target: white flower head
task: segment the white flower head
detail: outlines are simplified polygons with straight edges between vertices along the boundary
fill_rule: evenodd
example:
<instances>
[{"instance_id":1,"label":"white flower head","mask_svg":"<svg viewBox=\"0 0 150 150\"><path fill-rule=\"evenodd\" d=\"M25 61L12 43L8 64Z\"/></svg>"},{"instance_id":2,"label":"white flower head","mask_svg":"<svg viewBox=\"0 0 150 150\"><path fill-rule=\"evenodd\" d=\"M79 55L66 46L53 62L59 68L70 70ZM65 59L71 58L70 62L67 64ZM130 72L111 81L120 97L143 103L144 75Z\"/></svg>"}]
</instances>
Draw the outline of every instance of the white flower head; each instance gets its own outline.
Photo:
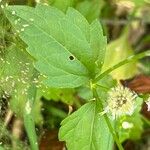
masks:
<instances>
[{"instance_id":1,"label":"white flower head","mask_svg":"<svg viewBox=\"0 0 150 150\"><path fill-rule=\"evenodd\" d=\"M147 111L150 111L150 96L146 102L148 108Z\"/></svg>"},{"instance_id":2,"label":"white flower head","mask_svg":"<svg viewBox=\"0 0 150 150\"><path fill-rule=\"evenodd\" d=\"M111 89L108 93L107 108L106 106L105 111L111 113L111 114L113 118L113 119L117 118L121 116L128 115L132 115L136 106L135 105L135 98L136 100L137 95L136 93L131 91L129 88L121 86L122 85L120 85L116 87Z\"/></svg>"}]
</instances>

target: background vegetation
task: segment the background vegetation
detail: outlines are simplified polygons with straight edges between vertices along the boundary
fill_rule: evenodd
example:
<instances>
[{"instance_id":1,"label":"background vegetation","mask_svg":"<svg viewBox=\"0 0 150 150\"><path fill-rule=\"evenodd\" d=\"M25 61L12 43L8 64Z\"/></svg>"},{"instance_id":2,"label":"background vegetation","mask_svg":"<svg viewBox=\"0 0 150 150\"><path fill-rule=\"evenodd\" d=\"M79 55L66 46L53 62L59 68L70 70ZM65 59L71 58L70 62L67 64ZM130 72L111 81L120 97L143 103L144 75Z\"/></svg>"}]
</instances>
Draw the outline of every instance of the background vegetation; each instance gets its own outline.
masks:
<instances>
[{"instance_id":1,"label":"background vegetation","mask_svg":"<svg viewBox=\"0 0 150 150\"><path fill-rule=\"evenodd\" d=\"M44 75L36 72L33 66L34 58L29 55L26 51L27 46L20 38L8 20L4 11L2 9L8 5L26 5L34 7L39 3L46 5L50 5L59 9L65 13L69 7L72 7L79 11L88 21L90 24L93 20L98 19L102 25L104 33L107 37L108 44L106 49L105 60L102 69L104 71L130 56L150 49L150 4L149 0L68 0L43 0L39 1L29 0L2 0L0 3L1 4L0 13L0 90L0 150L6 149L10 150L33 149L37 149L38 145L40 150L61 150L65 147L65 143L58 140L58 131L60 127L60 122L71 113L78 109L89 100L93 98L87 86L83 86L76 88L50 88L46 86L43 86L42 81L45 77ZM117 82L121 82L124 86L128 86L132 90L145 97L145 100L150 92L150 57L146 57L141 60L125 65L113 71L107 79L102 80L100 90L104 98L105 86L109 88L113 87ZM119 138L126 150L150 150L150 112L147 111L147 107L145 103L143 103L143 107L138 109L141 111L136 113L131 117L124 118L119 122L118 129L120 126ZM24 109L27 107L28 101L34 94L34 99L31 103L32 117L28 115L29 108L28 110ZM121 128L123 121L129 121L135 126L130 129ZM36 135L34 131L34 124L36 127ZM117 149L115 145L113 149Z\"/></svg>"}]
</instances>

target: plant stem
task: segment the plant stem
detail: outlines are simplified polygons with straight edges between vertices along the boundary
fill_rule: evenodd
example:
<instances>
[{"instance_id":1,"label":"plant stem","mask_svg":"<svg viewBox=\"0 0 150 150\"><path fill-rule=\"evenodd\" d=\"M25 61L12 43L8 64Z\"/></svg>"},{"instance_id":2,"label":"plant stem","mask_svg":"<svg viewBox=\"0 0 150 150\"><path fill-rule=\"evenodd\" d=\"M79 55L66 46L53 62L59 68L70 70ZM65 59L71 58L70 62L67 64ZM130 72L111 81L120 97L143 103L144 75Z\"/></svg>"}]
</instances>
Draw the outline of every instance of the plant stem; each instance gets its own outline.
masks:
<instances>
[{"instance_id":1,"label":"plant stem","mask_svg":"<svg viewBox=\"0 0 150 150\"><path fill-rule=\"evenodd\" d=\"M106 91L110 90L108 89L110 88L97 84L95 85L101 88Z\"/></svg>"},{"instance_id":2,"label":"plant stem","mask_svg":"<svg viewBox=\"0 0 150 150\"><path fill-rule=\"evenodd\" d=\"M98 81L111 72L116 69L128 63L141 59L147 56L150 56L150 50L143 52L136 55L131 56L122 61L115 65L110 68L99 75L98 75L94 81L94 83L98 82Z\"/></svg>"},{"instance_id":3,"label":"plant stem","mask_svg":"<svg viewBox=\"0 0 150 150\"><path fill-rule=\"evenodd\" d=\"M34 150L39 150L38 146L36 133L35 128L35 123L33 117L32 110L33 106L36 96L36 91L37 89L35 83L32 83L33 79L37 78L38 74L39 73L35 70L34 69L33 75L32 77L30 86L28 90L28 98L26 102L25 111L24 109L24 114L23 119L24 117L24 123L25 127L29 140L29 141L31 145L31 149Z\"/></svg>"},{"instance_id":4,"label":"plant stem","mask_svg":"<svg viewBox=\"0 0 150 150\"><path fill-rule=\"evenodd\" d=\"M115 65L104 72L97 76L93 82L93 85L99 81L101 79L107 75L114 70L130 62L138 60L144 58L142 57L150 56L150 50L143 52L139 54L131 56ZM104 114L104 117L108 127L117 145L119 149L119 150L123 150L123 148L114 129L113 128L109 119L107 115L108 114ZM91 88L93 92L93 96L96 100L96 104L100 106L101 108L101 110L103 110L103 106L102 102L99 97L95 87L93 87Z\"/></svg>"},{"instance_id":5,"label":"plant stem","mask_svg":"<svg viewBox=\"0 0 150 150\"><path fill-rule=\"evenodd\" d=\"M120 150L124 150L124 149L121 144L115 131L112 126L110 121L107 115L108 114L105 114L103 115L108 127L111 134L112 134L113 138L115 141L119 149ZM101 101L95 88L92 89L93 93L93 96L96 100L96 104L100 106L101 108L99 109L103 110L103 106L102 101Z\"/></svg>"}]
</instances>

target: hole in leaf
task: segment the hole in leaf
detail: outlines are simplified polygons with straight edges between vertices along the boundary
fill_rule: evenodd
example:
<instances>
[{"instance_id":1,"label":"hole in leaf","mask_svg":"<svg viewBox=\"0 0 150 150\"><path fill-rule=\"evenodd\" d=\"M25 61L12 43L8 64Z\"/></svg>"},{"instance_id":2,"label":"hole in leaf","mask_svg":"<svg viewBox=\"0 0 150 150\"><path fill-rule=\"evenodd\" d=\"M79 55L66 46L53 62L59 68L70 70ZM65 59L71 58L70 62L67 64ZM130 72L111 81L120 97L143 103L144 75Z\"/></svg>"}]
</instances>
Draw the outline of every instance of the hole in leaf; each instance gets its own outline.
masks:
<instances>
[{"instance_id":1,"label":"hole in leaf","mask_svg":"<svg viewBox=\"0 0 150 150\"><path fill-rule=\"evenodd\" d=\"M70 60L74 60L75 59L74 56L70 55L72 56L69 56L69 58Z\"/></svg>"}]
</instances>

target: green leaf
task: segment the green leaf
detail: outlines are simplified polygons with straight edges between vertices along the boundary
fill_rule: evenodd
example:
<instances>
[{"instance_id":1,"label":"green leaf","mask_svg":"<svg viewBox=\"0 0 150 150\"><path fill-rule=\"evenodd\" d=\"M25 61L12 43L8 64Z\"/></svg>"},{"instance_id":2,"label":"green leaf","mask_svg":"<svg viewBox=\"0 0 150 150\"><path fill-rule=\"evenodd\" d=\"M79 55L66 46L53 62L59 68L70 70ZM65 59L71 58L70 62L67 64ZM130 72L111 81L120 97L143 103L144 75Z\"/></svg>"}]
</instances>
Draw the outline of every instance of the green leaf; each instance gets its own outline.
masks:
<instances>
[{"instance_id":1,"label":"green leaf","mask_svg":"<svg viewBox=\"0 0 150 150\"><path fill-rule=\"evenodd\" d=\"M102 66L104 62L105 54L107 43L107 38L105 36L101 36L103 35L103 31L101 26L99 26L99 21L97 20L96 20L91 23L90 38L91 36L90 40L90 44L93 50L94 50L94 55L95 53L94 57L98 66L100 67Z\"/></svg>"},{"instance_id":2,"label":"green leaf","mask_svg":"<svg viewBox=\"0 0 150 150\"><path fill-rule=\"evenodd\" d=\"M147 2L148 4L148 0L146 3L146 0L133 0L134 3L136 7L143 7Z\"/></svg>"},{"instance_id":3,"label":"green leaf","mask_svg":"<svg viewBox=\"0 0 150 150\"><path fill-rule=\"evenodd\" d=\"M97 83L97 91L100 98L106 101L107 99L107 92L117 84L117 81L113 79L112 78L110 75L108 75L106 76L99 81ZM93 94L90 88L90 87L83 86L78 88L77 87L77 92L78 96L85 100L85 101L93 99Z\"/></svg>"},{"instance_id":4,"label":"green leaf","mask_svg":"<svg viewBox=\"0 0 150 150\"><path fill-rule=\"evenodd\" d=\"M5 149L1 146L0 145L0 150L4 150Z\"/></svg>"},{"instance_id":5,"label":"green leaf","mask_svg":"<svg viewBox=\"0 0 150 150\"><path fill-rule=\"evenodd\" d=\"M128 139L137 140L139 140L141 137L142 132L143 134L143 123L140 112L142 108L143 100L142 98L138 97L136 99L136 107L133 114L130 116L125 116L121 118L118 122L118 130L120 142L123 142ZM123 123L125 122L129 124L129 127L123 128Z\"/></svg>"},{"instance_id":6,"label":"green leaf","mask_svg":"<svg viewBox=\"0 0 150 150\"><path fill-rule=\"evenodd\" d=\"M88 24L82 15L73 9L69 9L66 15L57 9L51 7L45 6L40 5L35 8L31 8L26 6L13 6L7 8L7 15L13 26L18 30L21 37L26 43L28 47L27 51L37 60L35 64L35 68L43 74L47 76L47 78L43 83L51 87L62 88L70 88L77 87L84 84L89 81L89 79L95 76L95 72L97 65L94 63L97 61L101 61L99 56L104 50L105 45L99 44L93 40L97 38L104 39L100 25L97 21L94 31L98 31L98 36L91 34L91 40L89 34L88 36L88 31L93 30L93 26ZM77 19L77 15L82 19L82 26ZM73 22L70 16L75 18ZM20 21L16 22L18 18ZM14 15L10 14L13 13Z\"/></svg>"},{"instance_id":7,"label":"green leaf","mask_svg":"<svg viewBox=\"0 0 150 150\"><path fill-rule=\"evenodd\" d=\"M84 15L89 22L91 22L96 19L100 16L101 10L104 5L104 1L102 0L94 0L94 1L92 0L88 1L90 0L86 0L82 1L78 3L77 2L76 9Z\"/></svg>"},{"instance_id":8,"label":"green leaf","mask_svg":"<svg viewBox=\"0 0 150 150\"><path fill-rule=\"evenodd\" d=\"M117 64L128 57L132 55L133 55L133 51L130 45L127 40L128 31L127 30L121 37L114 41L113 41L107 45L107 49L106 50L104 64L102 68L102 72L106 71L108 69ZM136 74L137 70L137 66L136 62L132 62L130 63L125 65L113 71L112 72L111 74L113 78L118 80L123 79L131 78L132 77ZM110 60L111 57L111 62Z\"/></svg>"},{"instance_id":9,"label":"green leaf","mask_svg":"<svg viewBox=\"0 0 150 150\"><path fill-rule=\"evenodd\" d=\"M66 141L67 146L68 150L76 150L80 149L85 150L112 150L113 143L112 138L110 134L105 121L103 117L99 115L95 102L89 102L83 106L78 110L71 115L66 118L66 119L62 121L61 125L62 125L59 132L59 139L62 141Z\"/></svg>"},{"instance_id":10,"label":"green leaf","mask_svg":"<svg viewBox=\"0 0 150 150\"><path fill-rule=\"evenodd\" d=\"M135 113L131 116L128 116L121 120L120 124L120 128L118 129L119 131L119 136L120 142L123 142L128 139L137 140L139 140L141 137L142 132L143 134L143 122L139 113ZM132 127L130 128L124 129L122 126L122 125L125 121L126 122L132 125Z\"/></svg>"},{"instance_id":11,"label":"green leaf","mask_svg":"<svg viewBox=\"0 0 150 150\"><path fill-rule=\"evenodd\" d=\"M78 11L72 8L69 8L67 11L66 15L67 15L68 20L70 20L74 24L79 27L82 32L83 32L85 36L88 41L90 40L90 32L89 34L90 30L90 26L88 22L85 18L85 17L81 15Z\"/></svg>"},{"instance_id":12,"label":"green leaf","mask_svg":"<svg viewBox=\"0 0 150 150\"><path fill-rule=\"evenodd\" d=\"M33 112L33 106L36 99L36 91L37 93L36 83L31 83L29 86L28 92L27 95L27 99L26 104L24 110L24 115L23 117L24 121L24 125L29 139L31 147L32 150L39 150L38 143L37 144L37 139L35 127L34 116L32 110ZM38 74L37 70L33 70L33 71L32 79L30 80L33 80L37 78L38 78L39 72Z\"/></svg>"},{"instance_id":13,"label":"green leaf","mask_svg":"<svg viewBox=\"0 0 150 150\"><path fill-rule=\"evenodd\" d=\"M1 77L0 83L0 87L2 91L5 91L6 95L10 96L11 97L10 102L10 108L17 116L22 118L24 112L23 112L27 98L27 93L29 86L29 85L31 82L32 73L33 69L32 60L30 56L24 49L20 49L16 46L12 45L13 46L8 47L6 52L5 55L6 56L1 57L0 64L1 62L1 70L0 79ZM41 105L39 99L41 98L37 99L36 100L36 104L34 104L33 109L36 113L34 113L34 120L36 122L40 122L42 118L41 116L40 109ZM32 81L33 82L36 80Z\"/></svg>"},{"instance_id":14,"label":"green leaf","mask_svg":"<svg viewBox=\"0 0 150 150\"><path fill-rule=\"evenodd\" d=\"M49 88L43 87L40 89L38 89L38 93L40 96L40 97L42 96L46 99L48 100L61 101L67 104L72 105L75 100L76 100L74 94L75 96L75 90L71 88L72 89L66 89L68 88L62 89L63 88L59 89L55 88Z\"/></svg>"},{"instance_id":15,"label":"green leaf","mask_svg":"<svg viewBox=\"0 0 150 150\"><path fill-rule=\"evenodd\" d=\"M32 70L33 68L32 64L32 60L26 51L22 50L24 49L21 50L16 46L13 45L8 48L7 47L7 52L4 54L6 55L1 58L1 72L0 76L1 78L0 82L0 86L3 91L5 91L6 95L12 96L11 97L10 104L10 108L15 112L17 116L22 117L24 107L26 99L27 99L27 92L30 81L30 78L32 74Z\"/></svg>"}]
</instances>

